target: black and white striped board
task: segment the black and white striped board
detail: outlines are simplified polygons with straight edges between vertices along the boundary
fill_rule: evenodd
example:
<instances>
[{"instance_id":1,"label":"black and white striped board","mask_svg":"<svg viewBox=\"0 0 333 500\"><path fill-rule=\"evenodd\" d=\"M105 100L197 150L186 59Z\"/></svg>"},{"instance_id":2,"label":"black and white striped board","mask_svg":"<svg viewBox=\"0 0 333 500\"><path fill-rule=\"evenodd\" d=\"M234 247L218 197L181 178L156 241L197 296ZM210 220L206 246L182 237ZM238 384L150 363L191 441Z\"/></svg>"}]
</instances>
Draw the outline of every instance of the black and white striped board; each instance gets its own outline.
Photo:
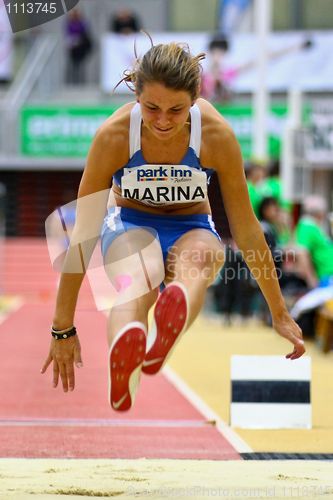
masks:
<instances>
[{"instance_id":1,"label":"black and white striped board","mask_svg":"<svg viewBox=\"0 0 333 500\"><path fill-rule=\"evenodd\" d=\"M245 428L259 428L263 429L276 428L311 428L312 423L310 390L311 384L311 357L305 357L292 361L280 356L237 356L231 357L231 397L230 420L231 426Z\"/></svg>"}]
</instances>

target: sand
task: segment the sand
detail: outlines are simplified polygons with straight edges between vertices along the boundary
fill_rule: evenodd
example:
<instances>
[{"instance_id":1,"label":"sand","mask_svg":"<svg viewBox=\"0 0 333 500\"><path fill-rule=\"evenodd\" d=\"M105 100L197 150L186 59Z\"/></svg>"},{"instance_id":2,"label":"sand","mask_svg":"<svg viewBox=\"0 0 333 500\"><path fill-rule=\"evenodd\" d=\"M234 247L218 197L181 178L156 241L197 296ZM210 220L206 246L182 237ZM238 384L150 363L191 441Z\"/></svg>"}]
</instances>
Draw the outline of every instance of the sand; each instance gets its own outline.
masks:
<instances>
[{"instance_id":1,"label":"sand","mask_svg":"<svg viewBox=\"0 0 333 500\"><path fill-rule=\"evenodd\" d=\"M152 460L140 459L136 460L44 459L0 459L0 500L15 499L32 499L36 500L98 498L119 498L123 499L140 498L159 499L166 498L189 499L222 498L227 499L236 498L315 499L319 498L328 499L333 498L333 461L222 461L168 460Z\"/></svg>"}]
</instances>

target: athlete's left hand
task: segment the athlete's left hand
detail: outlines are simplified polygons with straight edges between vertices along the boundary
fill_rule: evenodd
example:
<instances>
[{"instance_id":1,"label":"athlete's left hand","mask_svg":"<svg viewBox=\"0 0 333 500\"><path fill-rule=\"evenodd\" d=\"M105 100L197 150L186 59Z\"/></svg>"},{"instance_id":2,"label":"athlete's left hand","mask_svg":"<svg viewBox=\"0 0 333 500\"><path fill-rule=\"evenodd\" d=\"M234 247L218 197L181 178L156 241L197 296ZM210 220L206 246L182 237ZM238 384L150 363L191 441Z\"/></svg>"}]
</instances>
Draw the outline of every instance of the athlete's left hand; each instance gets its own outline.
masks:
<instances>
[{"instance_id":1,"label":"athlete's left hand","mask_svg":"<svg viewBox=\"0 0 333 500\"><path fill-rule=\"evenodd\" d=\"M64 392L73 391L75 387L75 379L74 364L78 369L83 366L81 355L81 349L78 334L66 339L58 340L51 337L49 353L40 372L44 374L51 363L53 362L53 387L56 388L60 377L61 379Z\"/></svg>"},{"instance_id":2,"label":"athlete's left hand","mask_svg":"<svg viewBox=\"0 0 333 500\"><path fill-rule=\"evenodd\" d=\"M290 353L286 355L286 358L293 360L298 358L302 356L305 352L305 348L304 343L302 336L302 330L286 311L281 315L277 317L273 317L273 327L277 332L277 333L291 342L294 346L294 350Z\"/></svg>"}]
</instances>

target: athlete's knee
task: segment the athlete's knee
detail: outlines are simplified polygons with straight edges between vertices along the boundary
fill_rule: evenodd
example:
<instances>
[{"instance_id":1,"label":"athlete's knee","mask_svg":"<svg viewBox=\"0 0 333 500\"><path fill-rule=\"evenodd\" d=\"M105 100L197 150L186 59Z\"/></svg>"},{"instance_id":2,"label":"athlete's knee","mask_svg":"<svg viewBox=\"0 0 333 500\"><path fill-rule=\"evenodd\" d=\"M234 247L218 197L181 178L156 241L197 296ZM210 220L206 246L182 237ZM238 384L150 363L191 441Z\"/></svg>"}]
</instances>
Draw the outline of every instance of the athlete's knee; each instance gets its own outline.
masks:
<instances>
[{"instance_id":1,"label":"athlete's knee","mask_svg":"<svg viewBox=\"0 0 333 500\"><path fill-rule=\"evenodd\" d=\"M224 262L224 253L221 246L221 250L217 247L212 248L209 244L203 241L194 241L190 248L186 248L179 251L173 249L169 254L166 267L167 280L178 280L182 281L193 280L203 280L210 284L214 281L217 274Z\"/></svg>"},{"instance_id":2,"label":"athlete's knee","mask_svg":"<svg viewBox=\"0 0 333 500\"><path fill-rule=\"evenodd\" d=\"M164 263L158 258L154 258L146 259L142 258L136 261L126 263L121 261L111 262L105 262L105 271L111 283L118 295L118 299L124 300L125 302L143 297L153 290L157 289L163 281L165 276Z\"/></svg>"},{"instance_id":3,"label":"athlete's knee","mask_svg":"<svg viewBox=\"0 0 333 500\"><path fill-rule=\"evenodd\" d=\"M144 289L147 285L149 289L157 288L164 279L165 271L162 251L159 242L153 238L147 231L132 231L130 242L127 238L125 245L120 245L120 239L115 242L108 250L105 255L104 262L105 269L108 276L112 283L117 280L119 275L126 276L126 281L134 283L138 286L142 284ZM147 238L147 234L150 239L149 241L139 241L140 238ZM138 240L134 240L134 233L138 236Z\"/></svg>"},{"instance_id":4,"label":"athlete's knee","mask_svg":"<svg viewBox=\"0 0 333 500\"><path fill-rule=\"evenodd\" d=\"M121 310L135 312L135 314L141 316L142 314L146 315L151 307L152 307L158 298L159 290L160 289L156 288L139 294L126 302L122 301L121 300L115 303L118 310L123 309Z\"/></svg>"},{"instance_id":5,"label":"athlete's knee","mask_svg":"<svg viewBox=\"0 0 333 500\"><path fill-rule=\"evenodd\" d=\"M224 262L224 253L222 248L218 248L210 246L208 242L202 241L194 241L190 248L180 254L180 261L184 260L184 264L187 263L194 267L204 270L212 267L216 268L222 266Z\"/></svg>"},{"instance_id":6,"label":"athlete's knee","mask_svg":"<svg viewBox=\"0 0 333 500\"><path fill-rule=\"evenodd\" d=\"M165 266L164 261L162 255L153 257L151 256L146 256L142 255L142 265L148 280L152 288L157 288L164 281L165 275Z\"/></svg>"}]
</instances>

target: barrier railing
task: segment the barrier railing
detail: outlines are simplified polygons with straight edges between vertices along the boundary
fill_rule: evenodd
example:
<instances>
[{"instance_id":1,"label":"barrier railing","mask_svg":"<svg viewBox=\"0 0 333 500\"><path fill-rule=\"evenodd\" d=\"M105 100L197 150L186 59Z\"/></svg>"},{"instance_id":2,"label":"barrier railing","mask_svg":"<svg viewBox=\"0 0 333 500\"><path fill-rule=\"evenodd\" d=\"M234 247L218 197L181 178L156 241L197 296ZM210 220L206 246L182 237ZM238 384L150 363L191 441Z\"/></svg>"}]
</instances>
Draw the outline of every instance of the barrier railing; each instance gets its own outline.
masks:
<instances>
[{"instance_id":1,"label":"barrier railing","mask_svg":"<svg viewBox=\"0 0 333 500\"><path fill-rule=\"evenodd\" d=\"M50 34L46 35L42 34L36 38L24 62L17 73L14 81L4 96L0 104L0 117L1 125L0 134L1 136L0 149L2 156L10 156L18 154L18 149L19 111L25 103L37 97L46 101L54 92L60 88L62 80L61 59L59 37Z\"/></svg>"}]
</instances>

